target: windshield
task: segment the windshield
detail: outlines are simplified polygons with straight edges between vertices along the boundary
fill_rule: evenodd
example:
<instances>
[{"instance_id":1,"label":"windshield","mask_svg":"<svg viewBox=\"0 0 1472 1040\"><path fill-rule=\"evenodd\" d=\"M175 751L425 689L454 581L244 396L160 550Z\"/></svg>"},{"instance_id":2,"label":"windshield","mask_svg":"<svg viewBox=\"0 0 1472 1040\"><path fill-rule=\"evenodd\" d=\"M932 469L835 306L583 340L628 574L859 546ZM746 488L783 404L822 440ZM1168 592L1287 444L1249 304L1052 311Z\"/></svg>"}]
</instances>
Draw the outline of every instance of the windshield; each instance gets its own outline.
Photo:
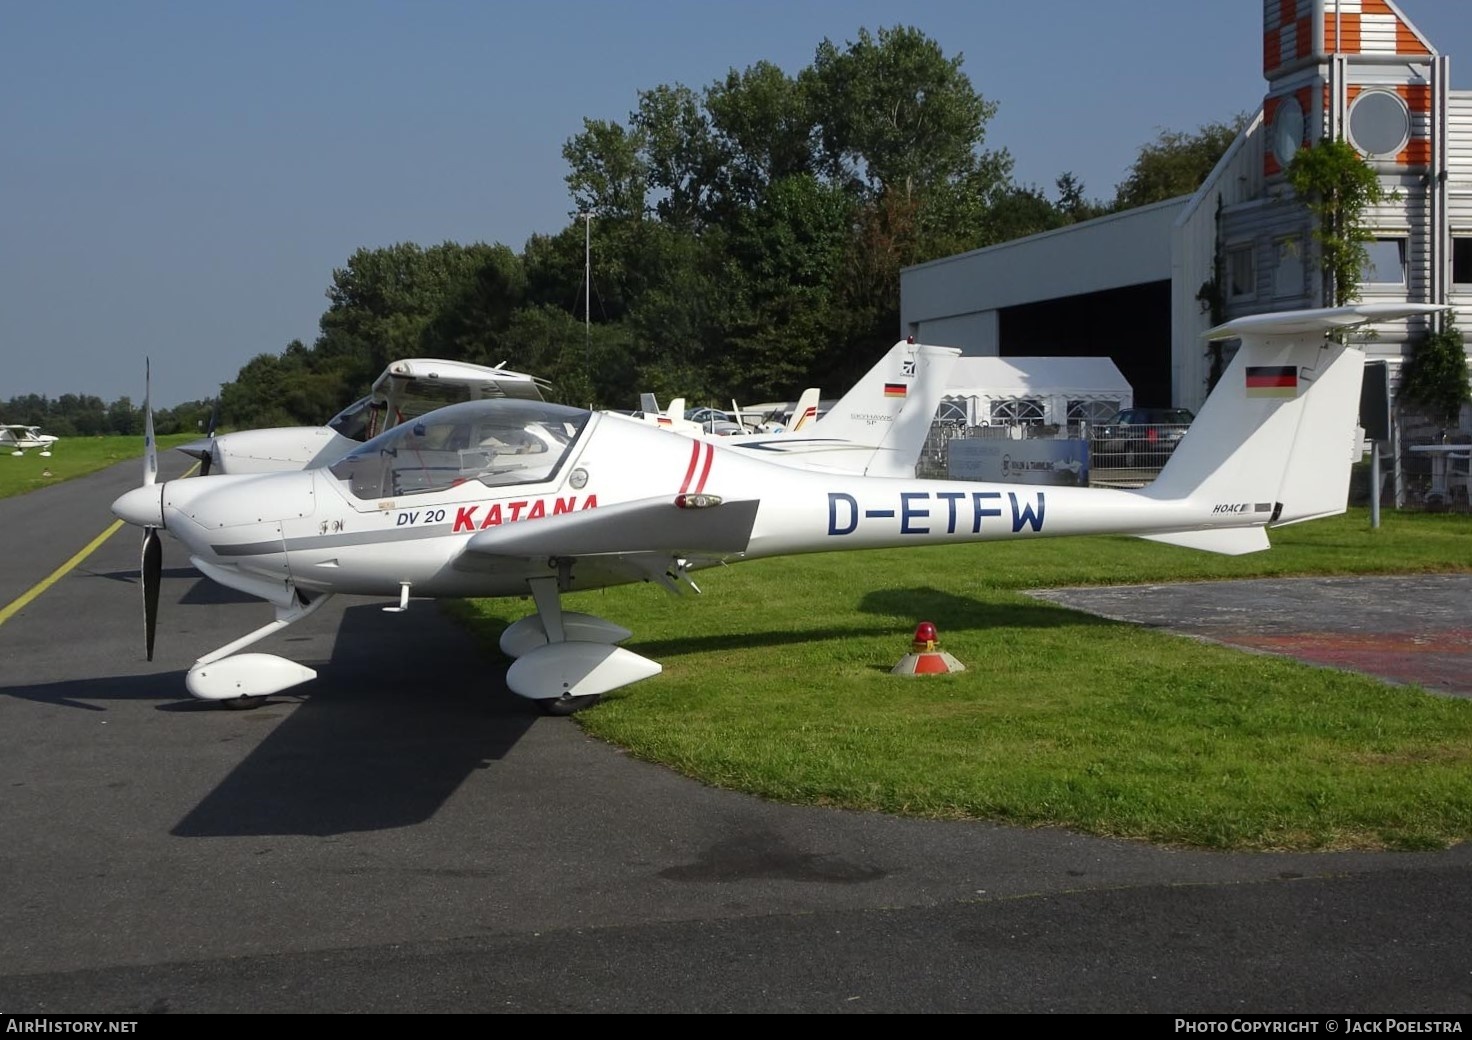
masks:
<instances>
[{"instance_id":1,"label":"windshield","mask_svg":"<svg viewBox=\"0 0 1472 1040\"><path fill-rule=\"evenodd\" d=\"M346 481L352 494L361 499L378 499L440 491L474 479L490 487L549 481L557 472L591 415L588 411L536 401L500 399L468 402L443 408L399 425L373 439L329 468L334 477Z\"/></svg>"},{"instance_id":2,"label":"windshield","mask_svg":"<svg viewBox=\"0 0 1472 1040\"><path fill-rule=\"evenodd\" d=\"M384 407L381 403L376 405L369 396L354 402L329 421L328 426L340 435L349 439L364 442L377 433L379 424L378 419Z\"/></svg>"}]
</instances>

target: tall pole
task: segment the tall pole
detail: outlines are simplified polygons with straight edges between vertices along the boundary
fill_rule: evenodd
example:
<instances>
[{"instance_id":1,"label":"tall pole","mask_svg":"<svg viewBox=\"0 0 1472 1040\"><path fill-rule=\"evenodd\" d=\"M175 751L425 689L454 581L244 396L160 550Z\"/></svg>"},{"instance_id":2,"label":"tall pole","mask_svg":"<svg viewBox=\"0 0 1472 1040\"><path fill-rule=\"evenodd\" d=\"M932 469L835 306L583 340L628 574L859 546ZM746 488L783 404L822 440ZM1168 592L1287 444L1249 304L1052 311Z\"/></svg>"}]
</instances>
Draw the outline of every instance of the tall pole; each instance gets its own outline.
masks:
<instances>
[{"instance_id":1,"label":"tall pole","mask_svg":"<svg viewBox=\"0 0 1472 1040\"><path fill-rule=\"evenodd\" d=\"M583 211L578 215L585 221L585 374L591 387L590 330L591 257L590 246L591 211Z\"/></svg>"}]
</instances>

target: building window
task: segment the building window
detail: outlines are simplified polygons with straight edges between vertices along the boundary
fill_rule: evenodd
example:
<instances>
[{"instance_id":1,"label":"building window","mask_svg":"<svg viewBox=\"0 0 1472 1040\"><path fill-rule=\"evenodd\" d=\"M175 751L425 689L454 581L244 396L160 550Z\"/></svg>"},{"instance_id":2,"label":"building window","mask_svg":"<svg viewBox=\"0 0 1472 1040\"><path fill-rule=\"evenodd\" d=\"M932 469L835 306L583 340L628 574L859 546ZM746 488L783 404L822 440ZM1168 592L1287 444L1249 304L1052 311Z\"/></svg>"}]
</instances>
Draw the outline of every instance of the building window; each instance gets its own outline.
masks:
<instances>
[{"instance_id":1,"label":"building window","mask_svg":"<svg viewBox=\"0 0 1472 1040\"><path fill-rule=\"evenodd\" d=\"M1226 255L1226 263L1228 286L1228 298L1235 300L1250 298L1256 294L1256 279L1253 248L1249 246L1229 248Z\"/></svg>"},{"instance_id":2,"label":"building window","mask_svg":"<svg viewBox=\"0 0 1472 1040\"><path fill-rule=\"evenodd\" d=\"M1452 283L1461 285L1472 284L1472 237L1466 237L1454 236L1452 240Z\"/></svg>"},{"instance_id":3,"label":"building window","mask_svg":"<svg viewBox=\"0 0 1472 1040\"><path fill-rule=\"evenodd\" d=\"M1408 142L1410 130L1410 117L1405 101L1392 91L1376 89L1363 92L1351 104L1348 116L1349 136L1356 148L1368 157L1396 155Z\"/></svg>"},{"instance_id":4,"label":"building window","mask_svg":"<svg viewBox=\"0 0 1472 1040\"><path fill-rule=\"evenodd\" d=\"M1042 401L1035 399L1018 398L991 402L991 421L993 425L1029 425L1042 423L1044 419L1044 411Z\"/></svg>"},{"instance_id":5,"label":"building window","mask_svg":"<svg viewBox=\"0 0 1472 1040\"><path fill-rule=\"evenodd\" d=\"M1296 98L1289 95L1280 99L1273 117L1271 132L1271 145L1274 157L1282 168L1286 169L1292 161L1302 143L1305 125L1304 113Z\"/></svg>"},{"instance_id":6,"label":"building window","mask_svg":"<svg viewBox=\"0 0 1472 1040\"><path fill-rule=\"evenodd\" d=\"M1406 264L1406 239L1402 237L1390 238L1378 238L1366 244L1368 259L1363 272L1363 281L1367 284L1382 286L1403 286L1407 285Z\"/></svg>"},{"instance_id":7,"label":"building window","mask_svg":"<svg viewBox=\"0 0 1472 1040\"><path fill-rule=\"evenodd\" d=\"M1277 240L1275 244L1276 262L1274 273L1274 295L1279 298L1303 296L1305 289L1305 273L1304 258L1301 239L1296 236Z\"/></svg>"}]
</instances>

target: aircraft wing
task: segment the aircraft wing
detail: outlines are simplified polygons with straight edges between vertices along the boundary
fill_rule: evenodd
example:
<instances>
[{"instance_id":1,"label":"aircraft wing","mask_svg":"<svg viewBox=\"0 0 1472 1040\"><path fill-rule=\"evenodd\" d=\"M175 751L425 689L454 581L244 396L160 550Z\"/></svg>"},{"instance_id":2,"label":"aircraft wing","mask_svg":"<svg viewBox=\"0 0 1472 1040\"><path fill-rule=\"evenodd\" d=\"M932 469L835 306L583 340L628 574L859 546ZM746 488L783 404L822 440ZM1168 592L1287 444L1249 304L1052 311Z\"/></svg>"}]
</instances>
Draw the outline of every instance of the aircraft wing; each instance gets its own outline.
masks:
<instances>
[{"instance_id":1,"label":"aircraft wing","mask_svg":"<svg viewBox=\"0 0 1472 1040\"><path fill-rule=\"evenodd\" d=\"M470 538L465 553L488 556L543 557L630 556L641 554L690 558L718 558L747 551L760 500L732 501L700 508L680 508L671 496L619 504L483 529Z\"/></svg>"}]
</instances>

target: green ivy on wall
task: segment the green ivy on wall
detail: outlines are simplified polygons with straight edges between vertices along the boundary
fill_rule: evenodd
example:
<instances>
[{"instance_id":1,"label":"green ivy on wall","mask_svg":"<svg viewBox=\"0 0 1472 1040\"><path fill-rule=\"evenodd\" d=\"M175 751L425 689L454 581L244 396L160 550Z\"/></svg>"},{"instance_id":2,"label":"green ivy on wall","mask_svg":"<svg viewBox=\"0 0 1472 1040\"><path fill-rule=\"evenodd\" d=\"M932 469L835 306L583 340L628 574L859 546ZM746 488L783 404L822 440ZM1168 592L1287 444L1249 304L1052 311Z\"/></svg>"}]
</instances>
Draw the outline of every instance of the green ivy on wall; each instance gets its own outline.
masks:
<instances>
[{"instance_id":1,"label":"green ivy on wall","mask_svg":"<svg viewBox=\"0 0 1472 1040\"><path fill-rule=\"evenodd\" d=\"M1319 247L1324 290L1323 298L1340 307L1360 299L1359 285L1369 257L1365 244L1374 237L1364 224L1367 207L1395 197L1383 188L1376 173L1342 137L1298 150L1287 169L1288 181L1317 221L1313 236Z\"/></svg>"}]
</instances>

